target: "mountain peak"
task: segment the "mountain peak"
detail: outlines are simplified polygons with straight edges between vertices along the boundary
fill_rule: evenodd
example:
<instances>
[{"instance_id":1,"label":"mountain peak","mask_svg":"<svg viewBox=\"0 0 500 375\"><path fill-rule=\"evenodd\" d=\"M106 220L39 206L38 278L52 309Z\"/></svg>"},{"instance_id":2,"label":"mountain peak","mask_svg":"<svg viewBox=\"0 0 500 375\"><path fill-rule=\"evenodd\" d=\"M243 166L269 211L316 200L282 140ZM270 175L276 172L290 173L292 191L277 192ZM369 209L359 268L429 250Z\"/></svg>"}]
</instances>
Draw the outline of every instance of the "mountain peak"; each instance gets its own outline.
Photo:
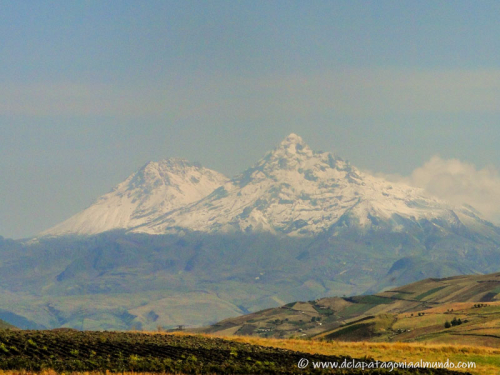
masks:
<instances>
[{"instance_id":1,"label":"mountain peak","mask_svg":"<svg viewBox=\"0 0 500 375\"><path fill-rule=\"evenodd\" d=\"M241 187L247 184L254 178L271 178L274 182L284 177L281 173L293 173L286 178L296 183L299 176L293 174L297 172L301 174L307 173L310 179L314 170L317 172L324 171L331 168L343 171L351 170L349 163L334 155L327 152L315 152L305 143L301 137L293 133L291 133L271 151L269 152L253 166L234 178L232 181Z\"/></svg>"},{"instance_id":2,"label":"mountain peak","mask_svg":"<svg viewBox=\"0 0 500 375\"><path fill-rule=\"evenodd\" d=\"M304 142L302 138L296 134L291 133L276 147L272 153L278 158L294 156L298 154L304 154L302 155L312 156L313 152L308 145Z\"/></svg>"},{"instance_id":3,"label":"mountain peak","mask_svg":"<svg viewBox=\"0 0 500 375\"><path fill-rule=\"evenodd\" d=\"M305 147L303 146L309 147L305 143L301 137L294 133L292 133L286 137L279 145L278 147L281 148L288 148L294 146L300 146Z\"/></svg>"},{"instance_id":4,"label":"mountain peak","mask_svg":"<svg viewBox=\"0 0 500 375\"><path fill-rule=\"evenodd\" d=\"M173 171L191 168L198 169L204 169L200 164L196 162L192 162L183 158L179 158L173 157L157 161L150 161L143 166L140 170L156 170L161 169Z\"/></svg>"},{"instance_id":5,"label":"mountain peak","mask_svg":"<svg viewBox=\"0 0 500 375\"><path fill-rule=\"evenodd\" d=\"M85 210L41 234L46 235L85 234L94 234L109 230L120 229L126 229L147 223L156 218L205 197L228 180L224 175L182 158L170 158L156 162L151 160L121 183L114 187L112 191L102 196L93 204Z\"/></svg>"},{"instance_id":6,"label":"mountain peak","mask_svg":"<svg viewBox=\"0 0 500 375\"><path fill-rule=\"evenodd\" d=\"M290 133L281 143L282 144L303 144L304 142L302 138L298 135L294 133Z\"/></svg>"},{"instance_id":7,"label":"mountain peak","mask_svg":"<svg viewBox=\"0 0 500 375\"><path fill-rule=\"evenodd\" d=\"M215 176L216 172L203 167L198 162L191 162L182 158L168 158L158 161L151 161L147 163L137 172L133 175L130 181L128 179L123 183L128 184L128 189L133 188L140 188L144 191L148 191L162 185L182 186L186 181L184 179L192 177L196 180L199 174L207 176L211 179ZM226 177L221 177L222 181ZM120 185L114 188L118 189Z\"/></svg>"}]
</instances>

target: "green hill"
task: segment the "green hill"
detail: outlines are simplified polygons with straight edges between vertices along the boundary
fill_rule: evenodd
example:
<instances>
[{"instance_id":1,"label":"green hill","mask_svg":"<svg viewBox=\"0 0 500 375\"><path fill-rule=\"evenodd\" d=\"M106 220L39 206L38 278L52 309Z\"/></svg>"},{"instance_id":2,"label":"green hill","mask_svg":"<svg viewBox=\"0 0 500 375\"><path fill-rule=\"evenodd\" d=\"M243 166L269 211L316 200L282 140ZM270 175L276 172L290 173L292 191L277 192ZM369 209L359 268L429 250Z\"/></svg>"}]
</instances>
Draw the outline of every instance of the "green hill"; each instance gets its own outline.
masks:
<instances>
[{"instance_id":1,"label":"green hill","mask_svg":"<svg viewBox=\"0 0 500 375\"><path fill-rule=\"evenodd\" d=\"M222 321L199 331L213 334L232 335L246 335L281 338L298 337L308 337L316 339L351 341L398 341L409 342L422 341L438 343L453 343L474 344L500 347L500 273L486 275L457 276L440 279L431 278L373 295L325 298L306 302L297 302ZM445 328L445 323L460 320L461 323Z\"/></svg>"}]
</instances>

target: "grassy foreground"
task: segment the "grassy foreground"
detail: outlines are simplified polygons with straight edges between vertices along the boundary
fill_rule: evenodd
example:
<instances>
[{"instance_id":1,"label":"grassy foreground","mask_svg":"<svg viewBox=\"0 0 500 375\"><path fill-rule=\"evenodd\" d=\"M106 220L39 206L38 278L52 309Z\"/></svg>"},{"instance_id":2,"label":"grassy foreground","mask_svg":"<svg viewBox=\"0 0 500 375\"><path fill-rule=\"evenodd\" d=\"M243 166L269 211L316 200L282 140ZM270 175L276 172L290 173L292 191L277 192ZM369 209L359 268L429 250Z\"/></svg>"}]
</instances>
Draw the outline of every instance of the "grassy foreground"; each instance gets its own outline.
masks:
<instances>
[{"instance_id":1,"label":"grassy foreground","mask_svg":"<svg viewBox=\"0 0 500 375\"><path fill-rule=\"evenodd\" d=\"M451 360L449 362L476 362L476 369L461 370L479 375L500 375L500 349L479 346L449 345L413 343L399 343L350 342L336 341L329 342L323 341L295 339L278 339L241 336L226 337L236 342L279 348L307 353L320 354L330 356L345 355L357 358L368 356L381 361L417 362L422 359L430 362Z\"/></svg>"},{"instance_id":2,"label":"grassy foreground","mask_svg":"<svg viewBox=\"0 0 500 375\"><path fill-rule=\"evenodd\" d=\"M62 374L53 370L42 370L37 372L33 371L19 370L0 370L0 375L60 375ZM101 372L103 371L85 371L83 372L70 372L64 374L73 375L110 375L115 373L108 371ZM181 373L162 373L140 372L122 372L121 375L184 375ZM207 375L216 375L214 374L204 374Z\"/></svg>"},{"instance_id":3,"label":"grassy foreground","mask_svg":"<svg viewBox=\"0 0 500 375\"><path fill-rule=\"evenodd\" d=\"M387 369L368 370L332 369L314 369L312 365L299 368L298 363L304 358L312 362L332 362L341 363L345 361L356 363L373 361L364 353L359 356L360 360L354 360L349 356L342 354L321 354L319 348L300 351L307 342L298 340L290 340L288 344L292 350L278 347L280 341L272 342L263 341L263 345L246 341L244 337L231 340L199 335L152 334L127 332L101 332L65 330L39 331L15 331L5 330L0 332L0 370L7 370L37 372L52 371L68 373L93 373L114 372L194 374L316 374L320 373L337 374L436 374L449 375L462 373L440 369L398 369L391 372Z\"/></svg>"}]
</instances>

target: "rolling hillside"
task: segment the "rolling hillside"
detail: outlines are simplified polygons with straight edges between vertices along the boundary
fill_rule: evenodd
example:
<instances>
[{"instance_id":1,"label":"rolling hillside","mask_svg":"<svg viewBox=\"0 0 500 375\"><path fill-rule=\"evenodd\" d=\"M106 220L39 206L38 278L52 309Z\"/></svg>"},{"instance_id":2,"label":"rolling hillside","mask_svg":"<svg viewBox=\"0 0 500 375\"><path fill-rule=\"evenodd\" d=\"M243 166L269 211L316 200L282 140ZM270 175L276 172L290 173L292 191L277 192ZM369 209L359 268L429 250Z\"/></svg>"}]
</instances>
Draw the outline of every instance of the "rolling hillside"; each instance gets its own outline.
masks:
<instances>
[{"instance_id":1,"label":"rolling hillside","mask_svg":"<svg viewBox=\"0 0 500 375\"><path fill-rule=\"evenodd\" d=\"M296 337L308 337L316 339L351 341L372 341L376 342L389 341L475 344L500 347L500 273L487 275L459 276L440 279L428 279L373 295L338 298L326 298L305 302L295 302L279 307L225 320L200 330L207 333L227 335L248 335L283 338ZM445 327L446 322L450 323L450 327ZM451 324L460 320L460 324Z\"/></svg>"}]
</instances>

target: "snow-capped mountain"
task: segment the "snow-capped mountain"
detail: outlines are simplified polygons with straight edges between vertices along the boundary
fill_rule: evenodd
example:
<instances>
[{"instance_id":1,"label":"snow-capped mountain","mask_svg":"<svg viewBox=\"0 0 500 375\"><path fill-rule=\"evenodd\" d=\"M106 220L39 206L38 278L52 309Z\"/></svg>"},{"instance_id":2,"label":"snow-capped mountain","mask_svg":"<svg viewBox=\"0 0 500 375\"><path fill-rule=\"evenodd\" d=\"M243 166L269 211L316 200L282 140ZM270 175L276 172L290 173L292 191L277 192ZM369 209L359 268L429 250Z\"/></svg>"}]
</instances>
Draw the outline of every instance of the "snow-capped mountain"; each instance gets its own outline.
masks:
<instances>
[{"instance_id":1,"label":"snow-capped mountain","mask_svg":"<svg viewBox=\"0 0 500 375\"><path fill-rule=\"evenodd\" d=\"M83 328L83 321L96 322L92 329L128 329L139 324L151 329L159 325L200 324L297 300L309 300L326 296L360 294L368 290L372 292L429 277L444 277L467 273L491 273L500 271L500 228L479 218L472 208L454 207L429 195L420 189L387 181L360 171L346 161L330 153L312 151L298 135L291 134L252 167L230 180L218 173L179 159L147 164L87 209L42 234L45 238L27 243L0 243L4 261L0 263L0 276L5 282L0 297L0 304L12 306L11 312L38 324L40 328L60 326ZM113 229L123 229L123 232L84 237L75 241L63 235L101 233ZM23 303L11 304L13 290ZM128 298L110 298L110 295L126 295ZM45 272L32 272L35 266ZM171 235L149 236L142 233Z\"/></svg>"},{"instance_id":2,"label":"snow-capped mountain","mask_svg":"<svg viewBox=\"0 0 500 375\"><path fill-rule=\"evenodd\" d=\"M133 232L152 234L178 233L186 230L211 233L260 232L296 236L314 236L327 231L334 236L344 229L354 227L361 230L384 229L394 232L407 230L409 226L421 226L422 219L448 229L464 226L480 228L484 232L490 229L472 210L465 207L455 208L442 201L427 194L422 189L387 181L360 171L346 161L328 152L314 152L297 134L290 134L272 151L246 171L230 180L221 174L181 159L170 159L159 162L150 162L88 208L60 224L42 233L41 236L52 235L78 234L89 235L116 229L125 229Z\"/></svg>"},{"instance_id":3,"label":"snow-capped mountain","mask_svg":"<svg viewBox=\"0 0 500 375\"><path fill-rule=\"evenodd\" d=\"M205 197L215 189L228 180L224 175L183 159L172 158L157 162L149 162L138 171L130 176L123 182L118 185L110 192L102 196L88 208L50 229L41 233L41 236L55 236L69 234L75 234L88 235L116 229L127 229L148 223L158 217Z\"/></svg>"},{"instance_id":4,"label":"snow-capped mountain","mask_svg":"<svg viewBox=\"0 0 500 375\"><path fill-rule=\"evenodd\" d=\"M298 135L290 134L273 150L251 168L224 184L208 196L183 208L159 217L133 230L137 232L160 234L184 229L206 232L268 232L299 236L310 236L331 230L333 235L344 227L353 225L365 229L380 227L394 231L402 230L410 222L416 224L423 219L438 222L447 227L462 225L459 216L476 223L477 218L471 211L462 208L455 212L445 203L428 195L421 189L394 183L361 172L342 159L329 153L312 151Z\"/></svg>"}]
</instances>

